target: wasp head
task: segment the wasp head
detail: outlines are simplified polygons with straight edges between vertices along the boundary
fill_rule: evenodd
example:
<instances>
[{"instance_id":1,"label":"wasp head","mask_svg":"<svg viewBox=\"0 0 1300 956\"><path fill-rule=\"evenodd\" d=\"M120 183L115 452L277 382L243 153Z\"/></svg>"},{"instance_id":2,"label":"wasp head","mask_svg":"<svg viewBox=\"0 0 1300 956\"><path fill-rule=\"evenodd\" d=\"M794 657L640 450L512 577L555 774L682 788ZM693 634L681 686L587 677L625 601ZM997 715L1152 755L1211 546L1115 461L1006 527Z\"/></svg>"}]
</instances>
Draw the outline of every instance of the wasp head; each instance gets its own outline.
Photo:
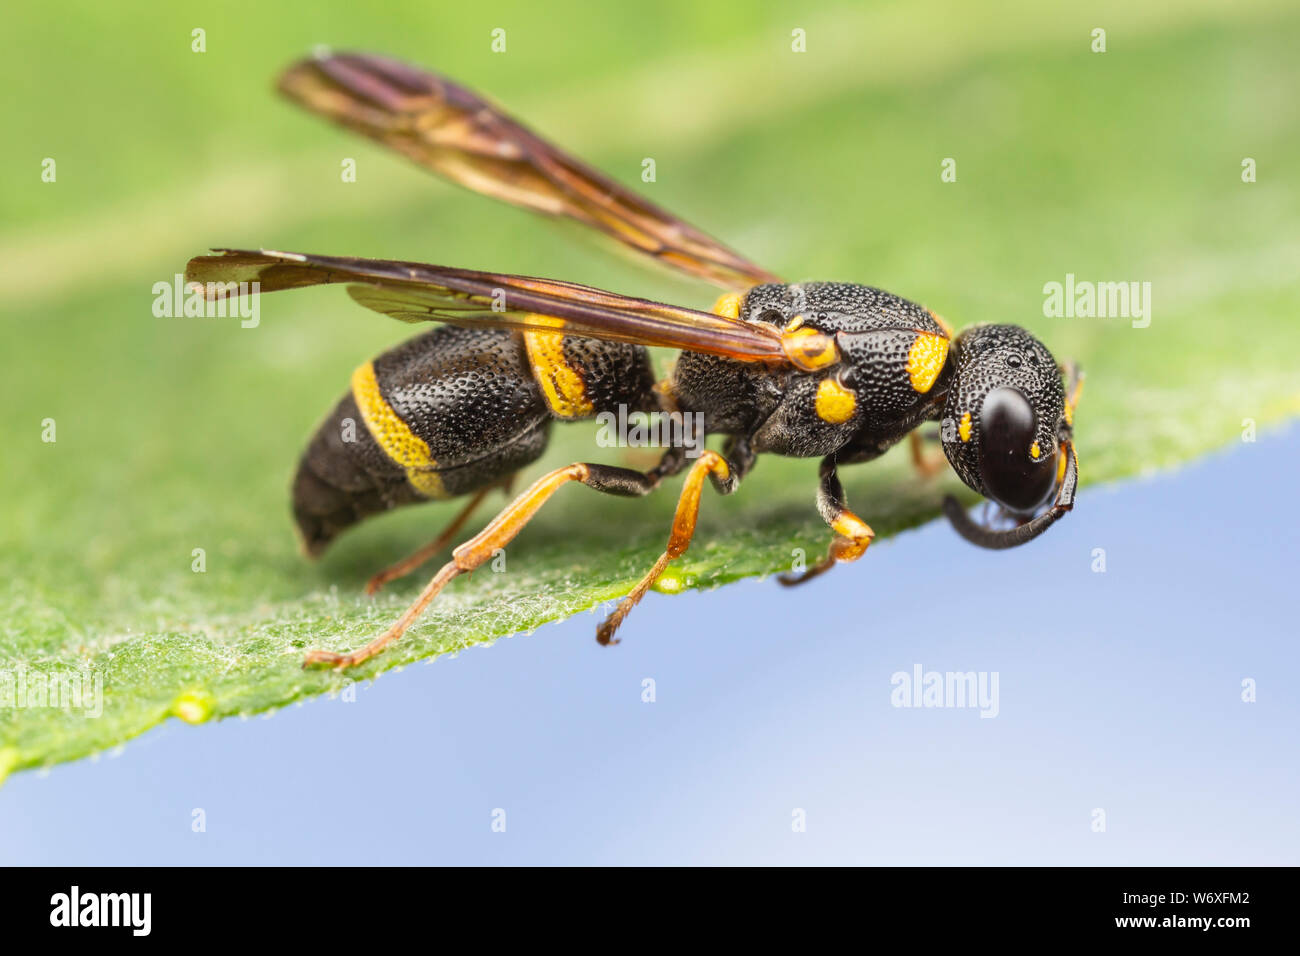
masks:
<instances>
[{"instance_id":1,"label":"wasp head","mask_svg":"<svg viewBox=\"0 0 1300 956\"><path fill-rule=\"evenodd\" d=\"M1011 325L982 325L963 332L953 343L955 371L944 409L944 450L955 471L968 486L996 503L1026 528L1032 515L1051 500L1068 482L1069 498L1061 512L1072 504L1075 471L1072 443L1072 429L1062 372L1045 346L1025 330ZM959 530L970 539L992 548L1021 543L1045 529L1046 523L1004 540L985 528L964 527L954 518ZM973 528L981 532L980 541L967 532Z\"/></svg>"}]
</instances>

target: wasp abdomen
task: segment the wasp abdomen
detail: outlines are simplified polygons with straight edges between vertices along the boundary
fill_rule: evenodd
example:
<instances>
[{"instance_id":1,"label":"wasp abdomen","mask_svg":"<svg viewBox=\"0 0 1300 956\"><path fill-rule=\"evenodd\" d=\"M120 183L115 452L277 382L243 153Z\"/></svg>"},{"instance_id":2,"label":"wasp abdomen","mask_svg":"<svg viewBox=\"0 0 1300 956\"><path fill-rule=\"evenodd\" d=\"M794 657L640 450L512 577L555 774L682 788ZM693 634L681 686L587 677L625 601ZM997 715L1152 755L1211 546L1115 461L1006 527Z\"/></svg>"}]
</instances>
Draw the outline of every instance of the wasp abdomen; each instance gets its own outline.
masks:
<instances>
[{"instance_id":1,"label":"wasp abdomen","mask_svg":"<svg viewBox=\"0 0 1300 956\"><path fill-rule=\"evenodd\" d=\"M622 403L640 411L653 402L651 365L645 348L566 337L557 332L516 332L443 326L408 341L356 369L349 390L316 433L302 456L293 489L294 513L308 554L318 555L344 529L372 515L405 504L456 497L491 486L540 457L547 444L550 421L583 419Z\"/></svg>"},{"instance_id":2,"label":"wasp abdomen","mask_svg":"<svg viewBox=\"0 0 1300 956\"><path fill-rule=\"evenodd\" d=\"M440 327L408 341L359 367L353 374L351 388L318 429L301 458L293 489L293 510L307 551L317 555L344 529L372 515L405 504L452 497L490 485L540 456L545 447L550 414L536 385L519 336L510 332Z\"/></svg>"}]
</instances>

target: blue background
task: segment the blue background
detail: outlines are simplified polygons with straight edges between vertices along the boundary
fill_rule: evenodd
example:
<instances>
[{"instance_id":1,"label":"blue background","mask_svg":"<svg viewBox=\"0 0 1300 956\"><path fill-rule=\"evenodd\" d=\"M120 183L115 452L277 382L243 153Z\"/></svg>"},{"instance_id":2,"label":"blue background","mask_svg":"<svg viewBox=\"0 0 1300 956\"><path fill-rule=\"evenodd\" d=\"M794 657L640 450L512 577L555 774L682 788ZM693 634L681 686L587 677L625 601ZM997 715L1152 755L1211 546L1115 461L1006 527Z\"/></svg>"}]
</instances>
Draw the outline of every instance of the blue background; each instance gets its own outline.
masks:
<instances>
[{"instance_id":1,"label":"blue background","mask_svg":"<svg viewBox=\"0 0 1300 956\"><path fill-rule=\"evenodd\" d=\"M1030 547L997 555L969 547L941 522L878 545L856 566L840 568L796 597L770 581L748 581L713 592L649 596L614 650L597 647L591 614L360 686L354 702L322 699L263 718L190 727L174 721L128 744L118 755L15 776L0 791L0 862L9 864L462 863L1294 864L1300 862L1296 618L1297 519L1294 503L1300 429L1292 426L1150 481L1084 491L1075 513ZM985 720L973 709L899 709L891 706L891 675L920 663L926 670L999 672L1000 714ZM1240 700L1245 678L1258 682L1257 703ZM1094 548L1106 549L1106 573L1092 571ZM506 810L506 832L490 829L494 808ZM206 813L206 833L190 829L194 807ZM656 703L640 700L646 677L656 681ZM792 832L793 809L806 811L807 831ZM1106 812L1106 832L1092 830L1094 807Z\"/></svg>"}]
</instances>

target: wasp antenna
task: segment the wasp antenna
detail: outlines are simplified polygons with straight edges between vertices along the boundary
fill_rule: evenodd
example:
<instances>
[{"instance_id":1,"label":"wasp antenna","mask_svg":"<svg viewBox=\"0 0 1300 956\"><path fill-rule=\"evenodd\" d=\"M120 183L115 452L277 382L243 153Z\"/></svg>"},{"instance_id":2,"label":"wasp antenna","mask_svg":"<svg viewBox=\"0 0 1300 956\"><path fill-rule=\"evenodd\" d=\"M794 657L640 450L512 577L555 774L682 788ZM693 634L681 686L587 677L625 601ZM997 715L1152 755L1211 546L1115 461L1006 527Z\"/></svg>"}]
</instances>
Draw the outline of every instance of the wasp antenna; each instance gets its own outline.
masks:
<instances>
[{"instance_id":1,"label":"wasp antenna","mask_svg":"<svg viewBox=\"0 0 1300 956\"><path fill-rule=\"evenodd\" d=\"M944 498L943 511L956 531L969 542L986 549L999 550L1020 546L1036 538L1065 514L1067 509L1052 508L1026 523L1014 528L998 531L976 523L969 515L958 500L950 495Z\"/></svg>"},{"instance_id":2,"label":"wasp antenna","mask_svg":"<svg viewBox=\"0 0 1300 956\"><path fill-rule=\"evenodd\" d=\"M1048 510L1025 523L1014 528L998 531L979 524L972 519L960 502L950 495L944 497L943 510L955 530L970 543L987 549L1001 550L1023 545L1039 536L1072 509L1077 485L1077 459L1072 442L1066 441L1061 444L1065 457L1065 470L1053 504Z\"/></svg>"}]
</instances>

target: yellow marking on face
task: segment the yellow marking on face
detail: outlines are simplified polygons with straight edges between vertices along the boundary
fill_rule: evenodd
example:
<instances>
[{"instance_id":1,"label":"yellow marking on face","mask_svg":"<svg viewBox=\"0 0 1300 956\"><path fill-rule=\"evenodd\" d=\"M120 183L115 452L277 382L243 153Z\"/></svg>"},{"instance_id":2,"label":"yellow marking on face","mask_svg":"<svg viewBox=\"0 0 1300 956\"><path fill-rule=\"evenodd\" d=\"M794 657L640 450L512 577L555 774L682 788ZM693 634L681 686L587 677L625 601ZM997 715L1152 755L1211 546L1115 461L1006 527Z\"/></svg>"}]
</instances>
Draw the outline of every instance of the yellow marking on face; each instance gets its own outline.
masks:
<instances>
[{"instance_id":1,"label":"yellow marking on face","mask_svg":"<svg viewBox=\"0 0 1300 956\"><path fill-rule=\"evenodd\" d=\"M1035 441L1031 446L1030 451L1031 458L1037 460L1041 457L1040 445Z\"/></svg>"},{"instance_id":2,"label":"yellow marking on face","mask_svg":"<svg viewBox=\"0 0 1300 956\"><path fill-rule=\"evenodd\" d=\"M959 424L959 434L962 442L969 442L972 430L971 417L970 412L965 412L962 417Z\"/></svg>"},{"instance_id":3,"label":"yellow marking on face","mask_svg":"<svg viewBox=\"0 0 1300 956\"><path fill-rule=\"evenodd\" d=\"M907 369L912 386L916 392L923 394L929 391L942 370L948 354L948 339L932 333L920 333L910 347L907 360Z\"/></svg>"},{"instance_id":4,"label":"yellow marking on face","mask_svg":"<svg viewBox=\"0 0 1300 956\"><path fill-rule=\"evenodd\" d=\"M832 378L826 378L819 383L816 395L815 404L816 414L824 421L831 424L842 424L852 417L856 408L856 398L853 392L845 388Z\"/></svg>"},{"instance_id":5,"label":"yellow marking on face","mask_svg":"<svg viewBox=\"0 0 1300 956\"><path fill-rule=\"evenodd\" d=\"M1069 457L1069 454L1061 454L1058 464L1056 481L1058 485L1063 481ZM1076 477L1078 473L1077 459L1076 461Z\"/></svg>"},{"instance_id":6,"label":"yellow marking on face","mask_svg":"<svg viewBox=\"0 0 1300 956\"><path fill-rule=\"evenodd\" d=\"M743 297L740 293L726 293L719 297L712 308L714 314L733 319L739 318Z\"/></svg>"},{"instance_id":7,"label":"yellow marking on face","mask_svg":"<svg viewBox=\"0 0 1300 956\"><path fill-rule=\"evenodd\" d=\"M945 320L932 310L927 310L932 318L943 330L948 338L951 338L953 334L953 329Z\"/></svg>"},{"instance_id":8,"label":"yellow marking on face","mask_svg":"<svg viewBox=\"0 0 1300 956\"><path fill-rule=\"evenodd\" d=\"M368 430L378 445L391 460L405 469L408 481L419 492L429 498L444 498L448 496L427 443L413 432L382 395L372 362L367 362L354 371L351 381L352 394Z\"/></svg>"},{"instance_id":9,"label":"yellow marking on face","mask_svg":"<svg viewBox=\"0 0 1300 956\"><path fill-rule=\"evenodd\" d=\"M784 328L784 331L788 333L793 332L800 328L803 324L805 320L805 316L798 314L791 318Z\"/></svg>"},{"instance_id":10,"label":"yellow marking on face","mask_svg":"<svg viewBox=\"0 0 1300 956\"><path fill-rule=\"evenodd\" d=\"M595 408L586 396L585 384L579 372L567 362L563 349L563 337L562 333L529 330L523 333L528 358L535 378L549 406L556 415L562 418L581 418L591 415Z\"/></svg>"},{"instance_id":11,"label":"yellow marking on face","mask_svg":"<svg viewBox=\"0 0 1300 956\"><path fill-rule=\"evenodd\" d=\"M837 363L841 358L834 338L809 327L803 327L783 334L781 340L784 352L794 365L804 371L815 371Z\"/></svg>"}]
</instances>

